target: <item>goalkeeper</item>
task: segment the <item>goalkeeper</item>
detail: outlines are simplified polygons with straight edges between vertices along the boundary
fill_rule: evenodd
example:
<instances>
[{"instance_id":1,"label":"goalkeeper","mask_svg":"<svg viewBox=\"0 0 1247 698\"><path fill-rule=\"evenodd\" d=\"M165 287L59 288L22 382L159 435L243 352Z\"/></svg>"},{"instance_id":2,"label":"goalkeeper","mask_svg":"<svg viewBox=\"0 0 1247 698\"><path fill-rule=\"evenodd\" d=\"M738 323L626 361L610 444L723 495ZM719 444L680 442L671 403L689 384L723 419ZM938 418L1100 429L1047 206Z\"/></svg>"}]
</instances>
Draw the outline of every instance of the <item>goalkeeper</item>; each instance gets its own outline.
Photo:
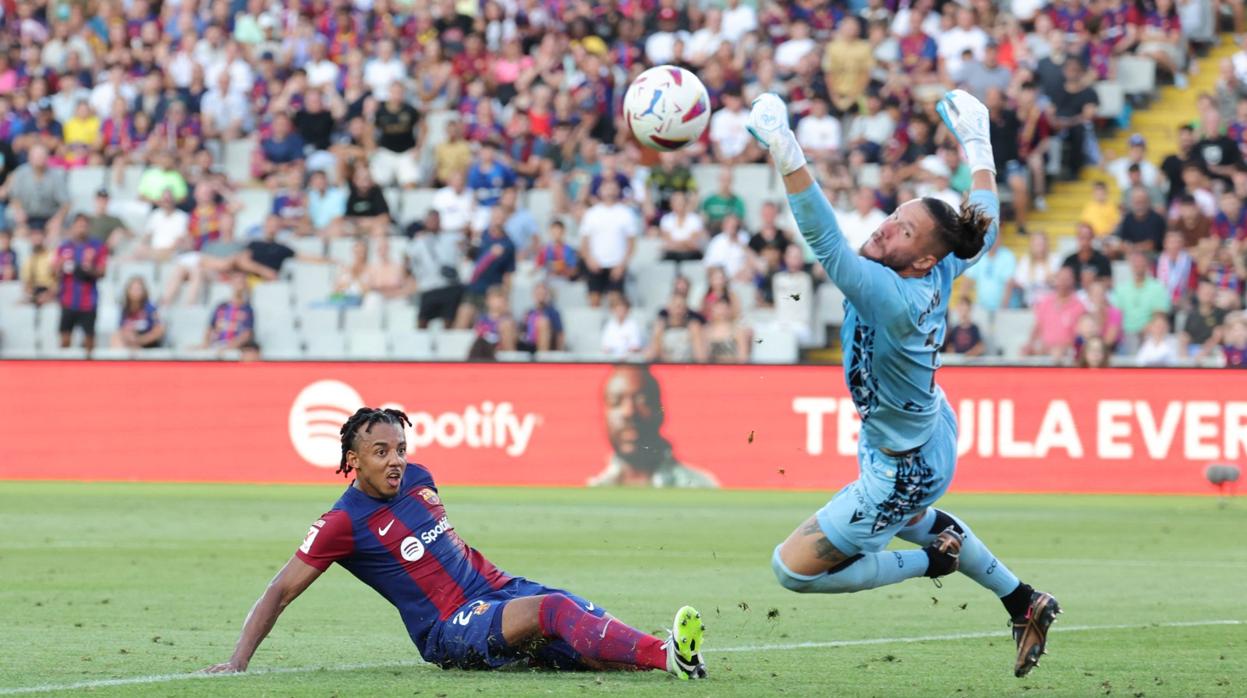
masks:
<instances>
[{"instance_id":1,"label":"goalkeeper","mask_svg":"<svg viewBox=\"0 0 1247 698\"><path fill-rule=\"evenodd\" d=\"M948 92L937 105L938 113L964 149L973 174L973 189L960 211L935 198L916 199L898 206L856 253L842 235L830 203L814 181L789 124L787 106L773 93L754 100L747 129L769 152L782 176L798 226L830 278L846 295L846 315L841 332L846 383L860 417L859 475L774 549L772 567L782 586L801 593L843 593L870 589L924 575L935 579L959 570L1000 597L1011 619L1017 648L1014 675L1023 676L1035 666L1044 651L1048 630L1060 609L1054 597L1021 582L958 517L932 507L952 483L957 453L957 423L951 407L935 380L952 282L992 246L998 233L999 210L987 108L966 91ZM893 536L924 547L914 550L884 551Z\"/></svg>"}]
</instances>

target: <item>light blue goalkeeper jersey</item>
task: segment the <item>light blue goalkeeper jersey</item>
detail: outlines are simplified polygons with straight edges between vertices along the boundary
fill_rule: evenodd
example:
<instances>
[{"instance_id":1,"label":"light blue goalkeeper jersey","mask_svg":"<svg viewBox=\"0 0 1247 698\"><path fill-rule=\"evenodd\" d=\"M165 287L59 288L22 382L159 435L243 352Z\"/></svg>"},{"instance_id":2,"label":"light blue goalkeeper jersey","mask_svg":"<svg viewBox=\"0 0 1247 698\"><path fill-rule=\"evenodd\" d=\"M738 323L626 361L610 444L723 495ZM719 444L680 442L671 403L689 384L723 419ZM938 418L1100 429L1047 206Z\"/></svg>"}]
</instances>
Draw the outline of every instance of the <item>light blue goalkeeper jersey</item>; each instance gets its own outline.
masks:
<instances>
[{"instance_id":1,"label":"light blue goalkeeper jersey","mask_svg":"<svg viewBox=\"0 0 1247 698\"><path fill-rule=\"evenodd\" d=\"M841 332L846 383L862 422L861 438L864 445L902 452L921 446L931 438L939 412L947 402L935 379L946 330L946 315L953 280L980 259L983 253L970 260L961 260L949 253L923 278L904 278L888 267L858 255L842 236L832 207L816 183L807 190L787 197L801 232L830 278L846 295L846 313ZM982 207L992 219L983 249L990 249L998 235L999 201L994 192L974 189L968 203Z\"/></svg>"}]
</instances>

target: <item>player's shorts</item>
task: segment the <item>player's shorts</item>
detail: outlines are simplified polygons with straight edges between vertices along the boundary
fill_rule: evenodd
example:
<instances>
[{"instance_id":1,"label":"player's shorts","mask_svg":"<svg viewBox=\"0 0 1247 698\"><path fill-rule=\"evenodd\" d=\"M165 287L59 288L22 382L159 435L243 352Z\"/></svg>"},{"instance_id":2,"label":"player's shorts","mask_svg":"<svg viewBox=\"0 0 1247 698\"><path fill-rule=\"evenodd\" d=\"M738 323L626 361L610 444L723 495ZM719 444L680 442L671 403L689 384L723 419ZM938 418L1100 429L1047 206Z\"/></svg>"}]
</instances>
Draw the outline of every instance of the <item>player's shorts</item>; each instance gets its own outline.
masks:
<instances>
[{"instance_id":1,"label":"player's shorts","mask_svg":"<svg viewBox=\"0 0 1247 698\"><path fill-rule=\"evenodd\" d=\"M842 489L816 514L822 532L839 551L848 555L881 551L909 520L939 499L949 487L954 472L957 452L957 433L955 417L950 406L943 400L932 437L920 447L900 455L889 455L861 440L858 451L860 477Z\"/></svg>"},{"instance_id":2,"label":"player's shorts","mask_svg":"<svg viewBox=\"0 0 1247 698\"><path fill-rule=\"evenodd\" d=\"M75 328L80 328L86 337L94 337L97 313L96 309L86 310L78 310L66 308L62 308L58 329L61 334L72 334Z\"/></svg>"},{"instance_id":3,"label":"player's shorts","mask_svg":"<svg viewBox=\"0 0 1247 698\"><path fill-rule=\"evenodd\" d=\"M605 610L572 593L520 578L514 578L501 589L475 599L461 607L447 619L435 625L427 638L422 656L428 661L444 668L475 669L494 669L518 662L527 662L539 667L564 670L583 668L580 662L581 655L560 639L544 643L537 649L509 646L503 638L502 629L503 608L512 600L540 595L563 594L592 615L602 617Z\"/></svg>"}]
</instances>

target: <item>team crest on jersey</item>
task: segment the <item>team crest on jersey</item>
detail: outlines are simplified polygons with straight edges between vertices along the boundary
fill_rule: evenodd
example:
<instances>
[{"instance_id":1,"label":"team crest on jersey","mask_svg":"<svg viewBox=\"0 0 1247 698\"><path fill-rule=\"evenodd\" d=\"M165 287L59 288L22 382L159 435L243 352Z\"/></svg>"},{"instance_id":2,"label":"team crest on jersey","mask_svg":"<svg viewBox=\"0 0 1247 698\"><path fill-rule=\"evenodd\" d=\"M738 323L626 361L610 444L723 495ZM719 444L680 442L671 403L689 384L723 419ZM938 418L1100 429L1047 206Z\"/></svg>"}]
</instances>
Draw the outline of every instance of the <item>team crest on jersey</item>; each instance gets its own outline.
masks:
<instances>
[{"instance_id":1,"label":"team crest on jersey","mask_svg":"<svg viewBox=\"0 0 1247 698\"><path fill-rule=\"evenodd\" d=\"M487 611L490 606L490 602L485 602L476 606L473 610L474 615L483 615Z\"/></svg>"},{"instance_id":2,"label":"team crest on jersey","mask_svg":"<svg viewBox=\"0 0 1247 698\"><path fill-rule=\"evenodd\" d=\"M440 499L436 493L431 488L421 488L418 493L429 505L437 505L440 503Z\"/></svg>"}]
</instances>

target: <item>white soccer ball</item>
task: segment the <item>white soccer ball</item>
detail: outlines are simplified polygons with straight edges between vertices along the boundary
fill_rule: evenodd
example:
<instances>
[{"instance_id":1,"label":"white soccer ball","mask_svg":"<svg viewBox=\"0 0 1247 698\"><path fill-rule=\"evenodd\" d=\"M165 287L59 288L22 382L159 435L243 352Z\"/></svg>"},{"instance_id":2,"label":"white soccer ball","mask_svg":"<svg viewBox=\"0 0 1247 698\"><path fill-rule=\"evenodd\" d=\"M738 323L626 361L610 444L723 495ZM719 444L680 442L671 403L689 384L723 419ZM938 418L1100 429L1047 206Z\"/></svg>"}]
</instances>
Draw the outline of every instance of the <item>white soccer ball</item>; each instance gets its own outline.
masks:
<instances>
[{"instance_id":1,"label":"white soccer ball","mask_svg":"<svg viewBox=\"0 0 1247 698\"><path fill-rule=\"evenodd\" d=\"M693 73L677 66L663 65L646 70L633 81L625 94L623 106L625 120L630 130L643 145L659 151L672 151L696 141L707 127L711 116L709 96L705 87Z\"/></svg>"}]
</instances>

